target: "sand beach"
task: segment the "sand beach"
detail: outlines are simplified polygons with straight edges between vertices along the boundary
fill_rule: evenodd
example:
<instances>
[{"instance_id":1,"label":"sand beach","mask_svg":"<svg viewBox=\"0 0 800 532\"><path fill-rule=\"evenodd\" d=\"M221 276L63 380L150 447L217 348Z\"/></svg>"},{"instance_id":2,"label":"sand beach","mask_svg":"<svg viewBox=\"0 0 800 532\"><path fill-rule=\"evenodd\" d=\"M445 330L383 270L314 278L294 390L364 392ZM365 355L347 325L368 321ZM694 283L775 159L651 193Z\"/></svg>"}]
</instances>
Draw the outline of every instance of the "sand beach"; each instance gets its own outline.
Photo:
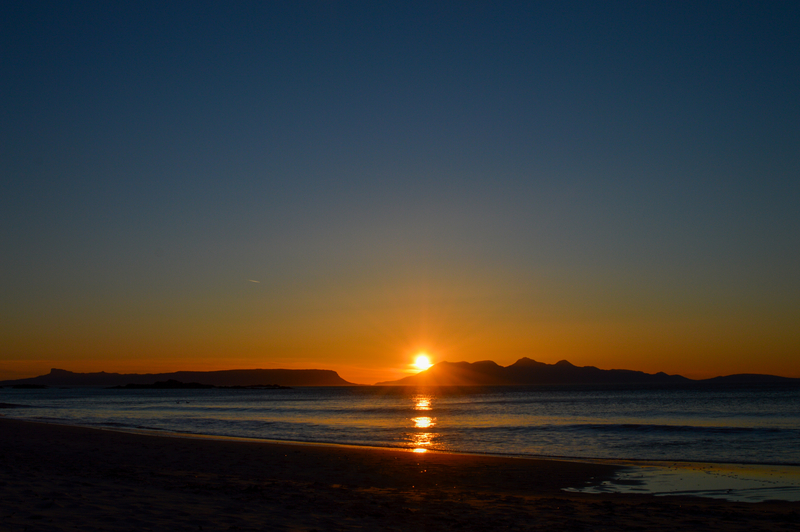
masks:
<instances>
[{"instance_id":1,"label":"sand beach","mask_svg":"<svg viewBox=\"0 0 800 532\"><path fill-rule=\"evenodd\" d=\"M386 450L366 448L159 436L0 419L0 530L295 530L299 531L352 530L675 530L797 530L800 525L800 504L791 502L742 503L691 497L656 497L639 494L565 492L564 488L587 486L611 477L617 467L609 464Z\"/></svg>"}]
</instances>

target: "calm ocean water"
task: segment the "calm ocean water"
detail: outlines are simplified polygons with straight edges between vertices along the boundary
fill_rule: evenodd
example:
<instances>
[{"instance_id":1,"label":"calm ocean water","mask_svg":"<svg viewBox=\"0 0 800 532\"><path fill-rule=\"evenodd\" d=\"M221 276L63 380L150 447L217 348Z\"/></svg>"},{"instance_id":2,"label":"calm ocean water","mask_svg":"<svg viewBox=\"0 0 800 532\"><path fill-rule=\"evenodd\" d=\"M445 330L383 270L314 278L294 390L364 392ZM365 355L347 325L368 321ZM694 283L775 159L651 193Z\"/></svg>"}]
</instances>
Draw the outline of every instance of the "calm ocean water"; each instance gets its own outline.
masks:
<instances>
[{"instance_id":1,"label":"calm ocean water","mask_svg":"<svg viewBox=\"0 0 800 532\"><path fill-rule=\"evenodd\" d=\"M376 387L329 388L297 388L286 390L113 390L90 388L30 390L0 389L0 402L26 405L26 407L0 410L7 417L107 428L162 431L223 436L511 455L799 465L800 453L800 387L785 385L731 385L701 388L697 386L641 387L499 387L432 389Z\"/></svg>"}]
</instances>

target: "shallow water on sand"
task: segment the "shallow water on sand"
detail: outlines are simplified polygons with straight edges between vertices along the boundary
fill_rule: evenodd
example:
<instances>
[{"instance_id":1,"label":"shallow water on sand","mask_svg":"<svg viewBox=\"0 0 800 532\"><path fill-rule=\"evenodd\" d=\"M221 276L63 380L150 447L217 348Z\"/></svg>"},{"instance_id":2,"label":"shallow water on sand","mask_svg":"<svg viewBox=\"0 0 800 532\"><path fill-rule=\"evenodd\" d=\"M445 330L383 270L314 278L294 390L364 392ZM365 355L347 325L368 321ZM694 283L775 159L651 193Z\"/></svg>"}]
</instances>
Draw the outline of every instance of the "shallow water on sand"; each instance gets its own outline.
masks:
<instances>
[{"instance_id":1,"label":"shallow water on sand","mask_svg":"<svg viewBox=\"0 0 800 532\"><path fill-rule=\"evenodd\" d=\"M569 489L565 491L592 493L638 493L653 494L657 496L680 495L714 498L742 502L760 502L770 500L800 501L800 467L779 465L717 464L682 462L665 463L661 462L637 462L624 468L612 479L590 487Z\"/></svg>"}]
</instances>

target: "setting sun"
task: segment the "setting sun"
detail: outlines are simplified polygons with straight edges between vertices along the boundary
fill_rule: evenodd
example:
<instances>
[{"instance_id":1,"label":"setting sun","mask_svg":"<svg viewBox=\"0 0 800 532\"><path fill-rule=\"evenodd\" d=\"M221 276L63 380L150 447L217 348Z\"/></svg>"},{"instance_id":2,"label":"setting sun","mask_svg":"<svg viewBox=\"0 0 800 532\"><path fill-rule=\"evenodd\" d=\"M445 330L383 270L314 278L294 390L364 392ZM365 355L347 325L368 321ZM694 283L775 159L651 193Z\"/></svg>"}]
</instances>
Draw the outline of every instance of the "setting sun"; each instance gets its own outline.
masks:
<instances>
[{"instance_id":1,"label":"setting sun","mask_svg":"<svg viewBox=\"0 0 800 532\"><path fill-rule=\"evenodd\" d=\"M428 356L423 353L421 353L416 356L414 364L415 367L421 370L425 370L431 367L432 365Z\"/></svg>"}]
</instances>

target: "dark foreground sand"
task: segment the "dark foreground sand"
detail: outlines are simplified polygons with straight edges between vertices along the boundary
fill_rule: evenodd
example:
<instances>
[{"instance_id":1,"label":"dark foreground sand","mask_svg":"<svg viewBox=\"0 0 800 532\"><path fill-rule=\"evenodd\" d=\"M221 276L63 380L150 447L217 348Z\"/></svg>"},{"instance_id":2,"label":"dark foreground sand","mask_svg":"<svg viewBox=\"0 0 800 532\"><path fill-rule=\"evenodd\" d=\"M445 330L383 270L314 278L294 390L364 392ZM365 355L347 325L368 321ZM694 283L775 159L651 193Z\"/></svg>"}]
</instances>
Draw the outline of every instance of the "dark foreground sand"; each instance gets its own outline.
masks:
<instances>
[{"instance_id":1,"label":"dark foreground sand","mask_svg":"<svg viewBox=\"0 0 800 532\"><path fill-rule=\"evenodd\" d=\"M416 532L458 530L698 530L753 531L800 530L800 505L791 502L737 503L717 500L622 494L587 494L562 492L563 487L577 487L606 478L615 471L612 465L366 449L188 438L160 437L0 419L0 530L319 530L408 530Z\"/></svg>"}]
</instances>

